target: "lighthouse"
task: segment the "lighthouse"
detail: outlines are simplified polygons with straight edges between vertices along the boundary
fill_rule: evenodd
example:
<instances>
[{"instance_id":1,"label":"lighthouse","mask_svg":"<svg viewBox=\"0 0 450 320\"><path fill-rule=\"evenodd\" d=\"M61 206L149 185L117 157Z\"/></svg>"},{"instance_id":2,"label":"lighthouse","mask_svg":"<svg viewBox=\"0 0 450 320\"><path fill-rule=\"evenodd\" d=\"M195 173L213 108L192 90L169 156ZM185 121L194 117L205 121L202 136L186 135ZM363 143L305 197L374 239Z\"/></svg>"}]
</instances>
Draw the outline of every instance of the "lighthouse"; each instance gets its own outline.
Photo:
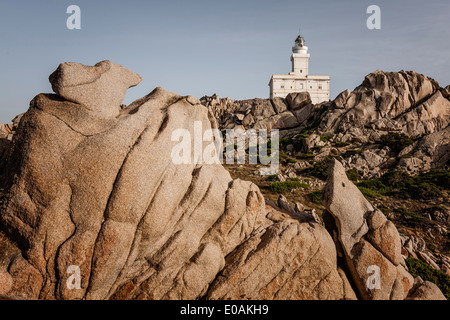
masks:
<instances>
[{"instance_id":1,"label":"lighthouse","mask_svg":"<svg viewBox=\"0 0 450 320\"><path fill-rule=\"evenodd\" d=\"M293 47L291 56L292 70L289 74L283 75L272 75L269 83L270 91L270 97L285 97L290 93L306 91L310 93L311 99L314 104L320 103L325 101L329 101L330 83L330 77L326 75L309 75L309 63L310 55L308 52L308 48L305 44L305 40L300 34L296 39Z\"/></svg>"}]
</instances>

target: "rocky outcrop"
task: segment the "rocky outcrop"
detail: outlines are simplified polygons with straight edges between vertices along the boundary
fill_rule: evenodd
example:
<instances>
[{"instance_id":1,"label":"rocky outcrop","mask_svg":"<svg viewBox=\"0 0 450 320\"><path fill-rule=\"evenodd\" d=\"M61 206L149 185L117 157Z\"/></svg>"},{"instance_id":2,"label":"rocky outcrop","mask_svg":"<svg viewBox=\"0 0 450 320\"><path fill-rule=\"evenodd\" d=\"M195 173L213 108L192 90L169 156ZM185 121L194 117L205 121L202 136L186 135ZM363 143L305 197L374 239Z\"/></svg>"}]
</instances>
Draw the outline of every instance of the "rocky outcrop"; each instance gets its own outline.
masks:
<instances>
[{"instance_id":1,"label":"rocky outcrop","mask_svg":"<svg viewBox=\"0 0 450 320\"><path fill-rule=\"evenodd\" d=\"M383 131L401 131L411 137L418 137L438 131L448 126L450 111L450 101L443 96L440 88L436 81L412 71L387 72L377 71L366 76L365 81L352 92L344 91L338 96L322 121L320 128L324 131L331 131L342 134L342 141L348 141L357 136L357 129L364 131L363 138L373 140Z\"/></svg>"},{"instance_id":2,"label":"rocky outcrop","mask_svg":"<svg viewBox=\"0 0 450 320\"><path fill-rule=\"evenodd\" d=\"M383 213L373 207L347 177L344 168L339 161L333 159L330 165L327 183L324 189L323 202L335 221L336 228L331 228L330 233L336 235L335 240L338 246L342 248L342 253L351 279L355 285L360 296L365 299L405 299L415 296L410 292L414 284L414 278L406 271L406 266L401 253L402 247L399 233L393 223L386 219ZM435 299L436 295L425 290L420 293L422 298Z\"/></svg>"},{"instance_id":3,"label":"rocky outcrop","mask_svg":"<svg viewBox=\"0 0 450 320\"><path fill-rule=\"evenodd\" d=\"M205 96L200 99L201 103L207 107L213 114L218 121L220 129L228 129L239 128L247 130L252 128L259 129L288 129L298 127L308 119L314 115L315 107L312 103L308 92L291 93L285 98L276 97L268 99L232 100L228 98L221 99L216 95L210 96Z\"/></svg>"},{"instance_id":4,"label":"rocky outcrop","mask_svg":"<svg viewBox=\"0 0 450 320\"><path fill-rule=\"evenodd\" d=\"M221 110L204 106L193 96L183 96L158 88L127 106L121 105L126 89L141 81L138 75L110 61L103 61L92 67L74 63L63 64L49 77L56 94L40 94L33 99L27 112L22 116L2 164L4 176L0 227L18 248L0 254L0 296L37 299L387 299L405 299L413 285L413 279L404 267L397 229L365 199L347 178L340 162L332 162L325 193L325 203L332 216L332 228L322 223L314 211L306 211L300 203L293 207L281 196L277 204L267 205L257 185L234 178L217 162L207 163L199 158L198 149L187 150L188 162L181 164L173 161L174 151L181 141L172 137L180 129L195 137L194 121L202 122L202 132L219 127L213 114ZM265 101L239 104L239 110L231 115L243 122L249 114L257 124L273 117L289 122L290 115L311 105L306 94L297 94L286 100L273 99L269 106ZM381 271L381 288L367 288L368 268L376 265ZM200 154L217 152L213 144L201 146ZM438 297L422 289L419 297Z\"/></svg>"},{"instance_id":5,"label":"rocky outcrop","mask_svg":"<svg viewBox=\"0 0 450 320\"><path fill-rule=\"evenodd\" d=\"M20 250L1 255L1 281L7 283L0 294L35 299L227 299L259 298L276 299L334 299L355 298L343 272L338 269L334 243L323 226L311 219L307 222L267 206L258 188L250 182L232 179L227 171L218 163L209 164L194 160L193 150L189 152L192 161L186 164L175 164L172 160L172 149L180 142L172 140L172 135L178 128L194 134L194 121L201 121L203 131L216 127L215 119L195 97L183 97L160 88L127 106L121 106L124 90L139 81L139 75L106 60L92 67L72 63L62 64L50 77L52 86L58 94L41 94L35 97L20 122L7 158L4 203L0 216L0 228L14 241ZM79 287L73 278L79 275ZM266 111L259 108L255 116Z\"/></svg>"}]
</instances>

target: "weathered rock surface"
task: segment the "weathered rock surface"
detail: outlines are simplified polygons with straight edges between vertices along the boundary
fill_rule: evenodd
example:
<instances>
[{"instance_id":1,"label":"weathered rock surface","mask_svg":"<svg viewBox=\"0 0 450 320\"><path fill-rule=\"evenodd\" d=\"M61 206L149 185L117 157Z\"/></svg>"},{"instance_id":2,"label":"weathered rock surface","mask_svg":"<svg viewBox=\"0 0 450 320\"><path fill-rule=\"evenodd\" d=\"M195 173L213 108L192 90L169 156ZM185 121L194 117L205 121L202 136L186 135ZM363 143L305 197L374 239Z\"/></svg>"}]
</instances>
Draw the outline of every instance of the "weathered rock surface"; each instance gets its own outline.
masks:
<instances>
[{"instance_id":1,"label":"weathered rock surface","mask_svg":"<svg viewBox=\"0 0 450 320\"><path fill-rule=\"evenodd\" d=\"M11 290L13 285L13 280L11 276L8 272L0 271L0 295L4 295L8 294Z\"/></svg>"},{"instance_id":2,"label":"weathered rock surface","mask_svg":"<svg viewBox=\"0 0 450 320\"><path fill-rule=\"evenodd\" d=\"M300 203L292 207L284 197L271 206L267 205L258 187L250 182L235 179L218 163L203 163L193 149L188 152L191 161L185 164L175 164L173 151L180 141L173 138L173 133L182 128L194 136L194 121L201 121L203 132L212 128L290 128L317 120L321 112L332 105L312 106L307 94L296 94L287 98L259 99L235 102L214 97L199 100L190 96L183 97L160 88L127 106L121 104L127 88L139 83L141 77L119 65L106 61L91 67L73 63L63 64L49 77L56 94L40 94L33 99L28 110L17 123L16 132L2 159L4 199L0 214L0 228L19 246L17 252L0 253L0 295L36 299L393 299L406 299L415 279L405 270L401 254L401 242L396 228L367 201L347 177L341 163L333 161L323 197L336 231L325 228L314 211L307 212ZM377 266L382 274L380 288L368 288L368 267ZM415 92L414 101L421 101L433 91L433 84ZM422 298L440 297L433 289L414 292ZM80 288L74 288L67 284L73 284L74 268L80 273ZM339 103L346 109L352 94L343 94ZM366 160L374 165L380 159L367 153ZM204 144L201 151L217 151ZM318 135L312 144L317 145L323 143Z\"/></svg>"},{"instance_id":3,"label":"weathered rock surface","mask_svg":"<svg viewBox=\"0 0 450 320\"><path fill-rule=\"evenodd\" d=\"M201 121L203 130L217 127L214 118L194 97L183 97L159 88L125 108L120 107L125 89L141 80L138 76L118 65L107 62L91 67L65 63L49 78L58 94L41 94L35 97L20 121L6 162L5 203L0 216L0 227L19 246L19 253L2 256L2 263L8 267L3 282L13 280L7 295L36 299L191 299L204 298L339 299L355 297L345 275L338 270L334 243L324 227L311 219L307 223L268 207L258 188L252 183L233 179L221 165L193 161L193 150L190 164L175 164L171 159L173 149L180 141L172 141L172 133L177 129L184 129L194 135L194 121ZM79 270L80 288L72 288L74 272L70 270ZM264 115L265 109L258 109L254 116Z\"/></svg>"},{"instance_id":4,"label":"weathered rock surface","mask_svg":"<svg viewBox=\"0 0 450 320\"><path fill-rule=\"evenodd\" d=\"M435 284L429 281L424 281L418 276L415 280L414 285L408 297L408 300L446 300L446 298Z\"/></svg>"},{"instance_id":5,"label":"weathered rock surface","mask_svg":"<svg viewBox=\"0 0 450 320\"><path fill-rule=\"evenodd\" d=\"M355 244L359 242L362 236L367 233L368 227L365 218L365 214L373 210L373 206L366 200L359 190L347 177L344 169L340 163L334 158L330 164L329 175L327 183L324 189L324 206L332 213L335 218L339 233L340 241L347 255L352 257L352 250Z\"/></svg>"},{"instance_id":6,"label":"weathered rock surface","mask_svg":"<svg viewBox=\"0 0 450 320\"><path fill-rule=\"evenodd\" d=\"M285 98L278 97L267 99L260 99L258 98L246 100L232 100L228 98L220 99L215 95L210 97L205 96L200 99L201 103L208 108L219 122L219 127L223 129L232 129L241 126L245 129L288 129L297 127L308 119L314 112L314 106L311 102L309 92L291 93Z\"/></svg>"},{"instance_id":7,"label":"weathered rock surface","mask_svg":"<svg viewBox=\"0 0 450 320\"><path fill-rule=\"evenodd\" d=\"M330 236L323 227L316 223L300 223L295 220L285 219L281 220L249 238L226 259L230 261L213 283L206 297L213 299L284 299L287 295L294 299L327 299L346 298L344 291L344 283L337 270L335 247Z\"/></svg>"},{"instance_id":8,"label":"weathered rock surface","mask_svg":"<svg viewBox=\"0 0 450 320\"><path fill-rule=\"evenodd\" d=\"M388 131L392 130L402 131L412 137L418 137L424 134L429 134L441 130L449 125L450 101L444 97L438 84L433 80L415 72L410 71L390 72L378 71L368 74L363 83L352 92L345 91L338 96L332 106L323 119L320 126L323 131L345 132L354 126L366 130L365 136L369 137L369 131ZM345 141L349 141L352 136L348 136Z\"/></svg>"},{"instance_id":9,"label":"weathered rock surface","mask_svg":"<svg viewBox=\"0 0 450 320\"><path fill-rule=\"evenodd\" d=\"M99 112L97 116L114 117L118 115L120 111L120 106L125 96L127 89L138 84L142 80L139 75L123 67L108 60L106 60L96 64L95 66L87 66L77 63L71 62L60 64L56 71L50 75L49 80L55 93L69 101L80 104L89 110Z\"/></svg>"},{"instance_id":10,"label":"weathered rock surface","mask_svg":"<svg viewBox=\"0 0 450 320\"><path fill-rule=\"evenodd\" d=\"M421 238L416 237L412 235L407 236L400 234L401 248L401 253L405 258L409 257L421 260L436 269L440 270L449 275L450 275L450 257L443 254L438 253L434 253L426 247L425 241Z\"/></svg>"},{"instance_id":11,"label":"weathered rock surface","mask_svg":"<svg viewBox=\"0 0 450 320\"><path fill-rule=\"evenodd\" d=\"M413 277L406 271L404 262L401 253L402 248L400 236L392 222L388 221L381 211L374 209L352 182L347 178L344 168L339 161L333 159L329 169L327 184L324 189L323 203L334 218L337 230L337 239L342 248L348 270L360 296L364 299L386 300L391 299L406 299L413 285ZM437 296L425 290L421 295L426 299L433 299Z\"/></svg>"}]
</instances>

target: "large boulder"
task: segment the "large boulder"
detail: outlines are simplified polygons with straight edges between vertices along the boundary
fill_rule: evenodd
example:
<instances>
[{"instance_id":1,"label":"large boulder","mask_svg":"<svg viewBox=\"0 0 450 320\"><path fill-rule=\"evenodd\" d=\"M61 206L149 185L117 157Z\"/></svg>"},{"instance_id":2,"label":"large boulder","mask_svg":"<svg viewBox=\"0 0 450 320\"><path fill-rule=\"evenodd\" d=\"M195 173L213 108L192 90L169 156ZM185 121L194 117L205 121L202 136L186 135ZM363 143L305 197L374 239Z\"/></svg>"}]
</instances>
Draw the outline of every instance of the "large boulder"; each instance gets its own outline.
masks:
<instances>
[{"instance_id":1,"label":"large boulder","mask_svg":"<svg viewBox=\"0 0 450 320\"><path fill-rule=\"evenodd\" d=\"M343 281L337 269L336 252L332 239L325 229L316 223L300 223L296 220L290 219L283 219L279 216L280 221L253 235L240 246L228 257L226 266L212 284L207 296L208 299L256 299L261 300L284 299L288 296L292 299L318 299L323 300L347 298L355 297L352 291L346 296L343 288L348 288L345 275Z\"/></svg>"},{"instance_id":2,"label":"large boulder","mask_svg":"<svg viewBox=\"0 0 450 320\"><path fill-rule=\"evenodd\" d=\"M366 214L374 210L373 206L366 200L359 190L347 177L345 170L340 162L333 158L330 165L328 179L324 191L323 204L335 218L339 233L340 241L347 255L353 257L352 250L354 245L360 241L361 237L367 233L368 227L365 218Z\"/></svg>"},{"instance_id":3,"label":"large boulder","mask_svg":"<svg viewBox=\"0 0 450 320\"><path fill-rule=\"evenodd\" d=\"M135 86L140 83L141 77L137 74L123 67L108 60L106 60L96 64L95 66L86 66L79 63L71 62L60 64L56 71L51 74L49 78L53 90L57 94L65 99L82 105L91 111L98 111L102 116L109 117L114 117L118 115L120 111L120 107L127 91L130 87Z\"/></svg>"},{"instance_id":4,"label":"large boulder","mask_svg":"<svg viewBox=\"0 0 450 320\"><path fill-rule=\"evenodd\" d=\"M415 280L413 288L411 288L410 292L406 300L447 300L438 287L433 283L429 281L425 281L418 277Z\"/></svg>"},{"instance_id":5,"label":"large boulder","mask_svg":"<svg viewBox=\"0 0 450 320\"><path fill-rule=\"evenodd\" d=\"M401 131L414 138L441 130L449 124L450 102L444 89L440 88L437 82L414 71L386 72L378 70L366 76L362 84L350 93L348 90L339 94L328 111L322 119L320 129L325 132L345 133L355 127L365 130L364 135L369 136L375 131ZM356 135L348 139L360 137Z\"/></svg>"},{"instance_id":6,"label":"large boulder","mask_svg":"<svg viewBox=\"0 0 450 320\"><path fill-rule=\"evenodd\" d=\"M328 177L323 196L323 203L331 217L327 216L326 226L335 225L335 232L333 227L327 227L333 235L338 247L341 247L349 273L360 297L366 299L386 300L391 299L406 299L414 283L413 277L407 272L405 263L401 254L402 246L400 236L393 223L388 220L383 213L372 206L353 183L347 178L344 167L334 158L329 167ZM423 299L434 299L435 295L428 292L423 293ZM334 222L328 221L333 218Z\"/></svg>"},{"instance_id":7,"label":"large boulder","mask_svg":"<svg viewBox=\"0 0 450 320\"><path fill-rule=\"evenodd\" d=\"M288 106L289 110L294 111L302 108L307 105L312 104L312 101L309 92L305 91L304 92L300 92L292 93L288 94L285 99Z\"/></svg>"},{"instance_id":8,"label":"large boulder","mask_svg":"<svg viewBox=\"0 0 450 320\"><path fill-rule=\"evenodd\" d=\"M201 138L206 130L218 127L213 113L192 96L183 97L159 87L126 107L120 107L125 89L141 80L136 74L116 64L105 62L92 67L75 64L62 64L50 78L57 94L41 94L35 97L20 122L7 158L4 201L0 216L0 227L20 249L14 256L1 254L0 261L9 268L1 281L11 284L8 295L37 299L178 299L264 297L278 299L340 299L353 297L348 280L338 269L334 244L324 227L314 221L302 222L278 211L267 208L260 190L252 183L232 178L220 163L202 161L198 156L207 152L217 152L213 144L203 144L200 150L182 150L187 162L181 164L173 160L180 150L180 137L173 135L181 130L190 139L200 132L193 125L202 124Z\"/></svg>"}]
</instances>

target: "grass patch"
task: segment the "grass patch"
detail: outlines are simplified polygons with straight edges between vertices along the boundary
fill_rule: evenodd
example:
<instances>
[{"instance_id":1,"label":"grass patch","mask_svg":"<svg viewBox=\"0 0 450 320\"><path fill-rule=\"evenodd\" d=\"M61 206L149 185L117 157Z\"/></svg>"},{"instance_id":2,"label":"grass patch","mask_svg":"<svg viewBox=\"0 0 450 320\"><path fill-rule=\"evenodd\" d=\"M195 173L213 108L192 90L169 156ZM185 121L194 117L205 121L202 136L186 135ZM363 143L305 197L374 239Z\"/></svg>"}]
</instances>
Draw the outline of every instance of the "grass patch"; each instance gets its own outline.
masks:
<instances>
[{"instance_id":1,"label":"grass patch","mask_svg":"<svg viewBox=\"0 0 450 320\"><path fill-rule=\"evenodd\" d=\"M324 142L327 142L334 136L330 134L331 135L325 135L321 136L320 140Z\"/></svg>"},{"instance_id":2,"label":"grass patch","mask_svg":"<svg viewBox=\"0 0 450 320\"><path fill-rule=\"evenodd\" d=\"M320 205L322 205L322 190L318 190L318 191L311 192L309 195L311 202Z\"/></svg>"},{"instance_id":3,"label":"grass patch","mask_svg":"<svg viewBox=\"0 0 450 320\"><path fill-rule=\"evenodd\" d=\"M382 178L365 180L357 183L357 187L361 190L367 193L369 197L378 197L382 195L388 195L407 196L414 199L431 199L444 196L443 190L448 188L450 184L450 170L440 169L433 169L428 172L420 174L417 176L411 176L407 173L403 171L389 171L382 176Z\"/></svg>"},{"instance_id":4,"label":"grass patch","mask_svg":"<svg viewBox=\"0 0 450 320\"><path fill-rule=\"evenodd\" d=\"M450 276L440 270L435 269L428 264L420 260L414 258L408 257L405 261L409 271L413 277L420 276L424 280L432 282L437 285L447 299L450 299Z\"/></svg>"},{"instance_id":5,"label":"grass patch","mask_svg":"<svg viewBox=\"0 0 450 320\"><path fill-rule=\"evenodd\" d=\"M301 155L300 158L303 159L314 159L315 157L315 155L310 153L308 153Z\"/></svg>"},{"instance_id":6,"label":"grass patch","mask_svg":"<svg viewBox=\"0 0 450 320\"><path fill-rule=\"evenodd\" d=\"M372 200L381 197L382 193L381 195L378 191L367 188L366 187L358 186L358 188L365 197Z\"/></svg>"},{"instance_id":7,"label":"grass patch","mask_svg":"<svg viewBox=\"0 0 450 320\"><path fill-rule=\"evenodd\" d=\"M268 187L270 191L280 194L282 194L290 192L295 189L300 188L307 189L309 188L309 184L300 182L301 181L295 180L288 180L290 181L279 182L275 182L271 183Z\"/></svg>"},{"instance_id":8,"label":"grass patch","mask_svg":"<svg viewBox=\"0 0 450 320\"><path fill-rule=\"evenodd\" d=\"M413 156L409 153L405 154L401 156L398 156L397 159L403 159L410 158Z\"/></svg>"},{"instance_id":9,"label":"grass patch","mask_svg":"<svg viewBox=\"0 0 450 320\"><path fill-rule=\"evenodd\" d=\"M352 144L349 142L335 142L334 145L335 146L339 148L340 147L344 147Z\"/></svg>"},{"instance_id":10,"label":"grass patch","mask_svg":"<svg viewBox=\"0 0 450 320\"><path fill-rule=\"evenodd\" d=\"M419 215L418 213L410 211L403 207L398 208L394 209L394 212L400 213L402 215L402 219L405 223L411 227L415 227L424 226L431 224L432 222L425 218Z\"/></svg>"},{"instance_id":11,"label":"grass patch","mask_svg":"<svg viewBox=\"0 0 450 320\"><path fill-rule=\"evenodd\" d=\"M348 178L349 179L353 181L358 181L360 178L360 176L357 171L356 168L353 168L349 170L346 173L346 174Z\"/></svg>"}]
</instances>

